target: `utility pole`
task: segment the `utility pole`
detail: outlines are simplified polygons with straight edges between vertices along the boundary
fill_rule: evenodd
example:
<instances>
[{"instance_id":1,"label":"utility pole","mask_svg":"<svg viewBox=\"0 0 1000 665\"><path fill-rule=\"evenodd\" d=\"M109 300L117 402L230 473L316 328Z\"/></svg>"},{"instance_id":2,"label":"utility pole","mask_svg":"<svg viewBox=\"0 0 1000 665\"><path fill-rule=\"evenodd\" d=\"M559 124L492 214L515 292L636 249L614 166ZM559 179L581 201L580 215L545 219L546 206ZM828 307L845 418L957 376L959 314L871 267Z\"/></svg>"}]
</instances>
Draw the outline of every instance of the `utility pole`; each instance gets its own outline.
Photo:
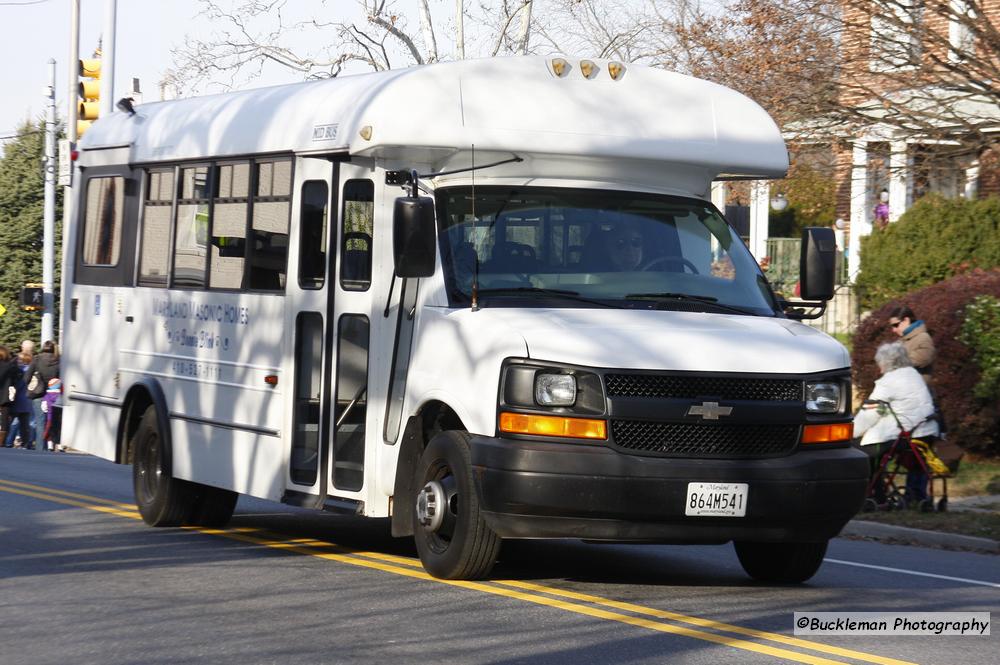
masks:
<instances>
[{"instance_id":1,"label":"utility pole","mask_svg":"<svg viewBox=\"0 0 1000 665\"><path fill-rule=\"evenodd\" d=\"M56 80L56 61L50 57L49 62L49 84L46 90L47 104L45 142L43 241L43 289L42 342L54 339L53 333L54 309L54 244L55 222L56 166L56 104L55 100Z\"/></svg>"},{"instance_id":2,"label":"utility pole","mask_svg":"<svg viewBox=\"0 0 1000 665\"><path fill-rule=\"evenodd\" d=\"M101 60L100 98L99 117L109 116L114 110L115 43L116 27L116 12L117 0L106 0L105 17L105 27L102 35Z\"/></svg>"}]
</instances>

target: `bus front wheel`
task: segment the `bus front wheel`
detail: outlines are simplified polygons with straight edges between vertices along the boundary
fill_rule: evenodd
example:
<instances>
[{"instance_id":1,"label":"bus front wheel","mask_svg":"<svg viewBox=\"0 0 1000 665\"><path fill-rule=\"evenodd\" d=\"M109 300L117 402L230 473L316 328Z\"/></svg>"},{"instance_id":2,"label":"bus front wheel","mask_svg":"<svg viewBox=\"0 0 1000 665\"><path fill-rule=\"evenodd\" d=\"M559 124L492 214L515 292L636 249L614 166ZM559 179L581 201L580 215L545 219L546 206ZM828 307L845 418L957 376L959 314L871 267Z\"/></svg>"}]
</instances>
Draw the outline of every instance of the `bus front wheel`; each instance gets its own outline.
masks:
<instances>
[{"instance_id":1,"label":"bus front wheel","mask_svg":"<svg viewBox=\"0 0 1000 665\"><path fill-rule=\"evenodd\" d=\"M750 542L738 541L734 543L738 558L746 573L756 580L772 583L795 584L804 582L815 575L822 563L827 549L828 541L787 543Z\"/></svg>"},{"instance_id":2,"label":"bus front wheel","mask_svg":"<svg viewBox=\"0 0 1000 665\"><path fill-rule=\"evenodd\" d=\"M480 579L488 574L496 562L501 540L487 525L482 517L472 475L468 433L447 430L434 436L424 451L417 466L414 487L416 491L414 532L416 547L423 566L431 575L443 579Z\"/></svg>"},{"instance_id":3,"label":"bus front wheel","mask_svg":"<svg viewBox=\"0 0 1000 665\"><path fill-rule=\"evenodd\" d=\"M192 511L196 497L190 484L172 477L164 468L164 443L154 406L149 406L144 413L133 439L133 483L136 502L140 515L147 524L153 526L179 526L185 523Z\"/></svg>"}]
</instances>

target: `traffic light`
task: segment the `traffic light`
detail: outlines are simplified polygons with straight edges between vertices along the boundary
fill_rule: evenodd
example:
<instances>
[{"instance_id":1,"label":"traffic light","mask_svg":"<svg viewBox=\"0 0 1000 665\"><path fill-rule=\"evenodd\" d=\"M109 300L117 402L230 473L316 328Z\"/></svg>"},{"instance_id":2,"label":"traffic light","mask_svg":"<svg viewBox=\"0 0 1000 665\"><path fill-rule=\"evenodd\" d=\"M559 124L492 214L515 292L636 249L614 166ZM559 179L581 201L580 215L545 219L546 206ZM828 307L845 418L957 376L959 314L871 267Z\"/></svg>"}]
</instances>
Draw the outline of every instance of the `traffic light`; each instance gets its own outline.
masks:
<instances>
[{"instance_id":1,"label":"traffic light","mask_svg":"<svg viewBox=\"0 0 1000 665\"><path fill-rule=\"evenodd\" d=\"M100 80L101 70L100 48L94 52L94 58L79 60L79 75L85 79L79 83L79 95L81 100L78 104L77 137L81 137L99 115Z\"/></svg>"},{"instance_id":2,"label":"traffic light","mask_svg":"<svg viewBox=\"0 0 1000 665\"><path fill-rule=\"evenodd\" d=\"M38 311L44 309L43 298L43 289L42 285L30 284L21 289L20 297L22 308L26 311Z\"/></svg>"}]
</instances>

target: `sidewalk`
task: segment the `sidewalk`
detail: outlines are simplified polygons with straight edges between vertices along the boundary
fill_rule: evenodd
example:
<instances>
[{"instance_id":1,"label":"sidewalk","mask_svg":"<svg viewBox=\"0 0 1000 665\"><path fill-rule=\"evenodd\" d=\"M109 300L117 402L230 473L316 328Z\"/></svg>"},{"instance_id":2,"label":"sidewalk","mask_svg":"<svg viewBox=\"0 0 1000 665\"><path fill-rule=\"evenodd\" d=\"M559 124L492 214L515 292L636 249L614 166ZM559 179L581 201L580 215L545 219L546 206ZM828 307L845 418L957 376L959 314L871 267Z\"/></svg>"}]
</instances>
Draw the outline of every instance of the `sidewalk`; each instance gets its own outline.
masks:
<instances>
[{"instance_id":1,"label":"sidewalk","mask_svg":"<svg viewBox=\"0 0 1000 665\"><path fill-rule=\"evenodd\" d=\"M841 537L856 538L867 538L882 541L928 547L937 547L1000 554L1000 540L964 535L943 531L934 531L864 520L864 513L845 526L841 533ZM972 513L1000 515L1000 495L986 495L965 497L948 497L948 512L955 513L967 512Z\"/></svg>"}]
</instances>

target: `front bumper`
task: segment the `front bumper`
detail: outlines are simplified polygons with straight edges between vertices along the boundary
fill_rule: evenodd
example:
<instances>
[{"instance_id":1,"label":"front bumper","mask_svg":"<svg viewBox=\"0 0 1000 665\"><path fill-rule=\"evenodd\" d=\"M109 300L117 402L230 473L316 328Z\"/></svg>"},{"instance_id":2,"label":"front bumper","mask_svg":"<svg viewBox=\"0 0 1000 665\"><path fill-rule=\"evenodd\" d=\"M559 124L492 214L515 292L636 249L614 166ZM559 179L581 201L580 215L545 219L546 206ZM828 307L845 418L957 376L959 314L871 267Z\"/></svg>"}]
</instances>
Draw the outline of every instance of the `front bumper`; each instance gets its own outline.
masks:
<instances>
[{"instance_id":1,"label":"front bumper","mask_svg":"<svg viewBox=\"0 0 1000 665\"><path fill-rule=\"evenodd\" d=\"M748 460L669 458L626 455L604 446L520 441L473 435L471 445L472 464L484 519L499 536L518 538L577 538L595 540L689 543L723 543L730 540L804 542L822 541L834 537L862 506L869 472L867 456L858 449L848 448L802 451L785 457ZM749 484L746 517L690 517L683 514L688 482L741 482Z\"/></svg>"}]
</instances>

